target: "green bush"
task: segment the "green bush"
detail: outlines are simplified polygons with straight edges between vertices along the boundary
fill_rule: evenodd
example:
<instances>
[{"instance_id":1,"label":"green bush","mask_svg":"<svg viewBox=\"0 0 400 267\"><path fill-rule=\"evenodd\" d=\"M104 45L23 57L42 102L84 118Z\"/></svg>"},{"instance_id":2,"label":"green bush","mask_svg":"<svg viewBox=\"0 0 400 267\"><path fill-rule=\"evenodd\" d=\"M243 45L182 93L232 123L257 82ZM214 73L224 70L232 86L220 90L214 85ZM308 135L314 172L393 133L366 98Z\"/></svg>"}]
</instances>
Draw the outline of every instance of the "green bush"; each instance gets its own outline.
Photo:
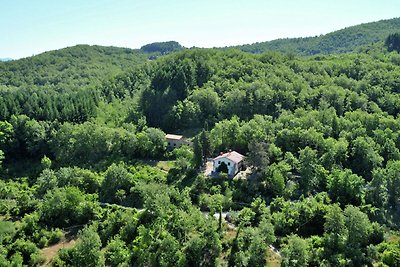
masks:
<instances>
[{"instance_id":1,"label":"green bush","mask_svg":"<svg viewBox=\"0 0 400 267\"><path fill-rule=\"evenodd\" d=\"M46 260L45 256L43 255L39 252L36 253L32 254L31 253L29 264L29 266L42 266Z\"/></svg>"},{"instance_id":2,"label":"green bush","mask_svg":"<svg viewBox=\"0 0 400 267\"><path fill-rule=\"evenodd\" d=\"M48 238L46 236L42 236L39 240L38 244L37 244L39 248L43 248L47 246L48 244Z\"/></svg>"},{"instance_id":3,"label":"green bush","mask_svg":"<svg viewBox=\"0 0 400 267\"><path fill-rule=\"evenodd\" d=\"M57 229L52 230L49 236L48 245L56 244L56 243L60 242L63 237L64 237L64 233L58 228L55 228Z\"/></svg>"}]
</instances>

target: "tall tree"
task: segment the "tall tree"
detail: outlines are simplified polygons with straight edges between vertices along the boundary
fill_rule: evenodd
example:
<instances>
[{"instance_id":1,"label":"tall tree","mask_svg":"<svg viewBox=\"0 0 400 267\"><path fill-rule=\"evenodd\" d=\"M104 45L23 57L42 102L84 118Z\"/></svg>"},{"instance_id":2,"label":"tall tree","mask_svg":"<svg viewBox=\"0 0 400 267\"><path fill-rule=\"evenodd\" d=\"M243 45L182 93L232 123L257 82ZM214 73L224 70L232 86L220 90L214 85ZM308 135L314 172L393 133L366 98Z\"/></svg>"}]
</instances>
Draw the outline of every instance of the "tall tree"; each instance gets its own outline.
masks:
<instances>
[{"instance_id":1,"label":"tall tree","mask_svg":"<svg viewBox=\"0 0 400 267\"><path fill-rule=\"evenodd\" d=\"M200 134L201 145L202 149L202 153L203 161L206 161L207 158L211 156L211 144L210 140L209 133L205 131L205 129L204 128Z\"/></svg>"},{"instance_id":2,"label":"tall tree","mask_svg":"<svg viewBox=\"0 0 400 267\"><path fill-rule=\"evenodd\" d=\"M389 35L388 35L386 39L385 40L385 45L389 52L394 51L400 52L400 33L394 33Z\"/></svg>"},{"instance_id":3,"label":"tall tree","mask_svg":"<svg viewBox=\"0 0 400 267\"><path fill-rule=\"evenodd\" d=\"M290 235L287 243L281 251L282 257L281 267L301 267L308 266L309 256L307 241L296 235Z\"/></svg>"},{"instance_id":4,"label":"tall tree","mask_svg":"<svg viewBox=\"0 0 400 267\"><path fill-rule=\"evenodd\" d=\"M193 144L194 156L193 161L194 159L194 166L198 167L203 165L203 155L202 151L203 151L201 142L199 137L197 135L193 140Z\"/></svg>"},{"instance_id":5,"label":"tall tree","mask_svg":"<svg viewBox=\"0 0 400 267\"><path fill-rule=\"evenodd\" d=\"M340 266L342 260L343 262L343 255L340 255L344 252L348 234L347 228L345 224L345 217L341 208L337 204L333 204L335 205L330 206L325 216L324 231L325 231L324 236L325 247L324 252L324 256L332 266Z\"/></svg>"},{"instance_id":6,"label":"tall tree","mask_svg":"<svg viewBox=\"0 0 400 267\"><path fill-rule=\"evenodd\" d=\"M104 266L104 259L101 250L101 241L99 236L95 230L91 227L87 227L80 232L78 241L76 245L72 250L71 257L71 262L73 266L80 266L95 267Z\"/></svg>"},{"instance_id":7,"label":"tall tree","mask_svg":"<svg viewBox=\"0 0 400 267\"><path fill-rule=\"evenodd\" d=\"M270 160L269 157L269 144L265 142L259 142L255 140L251 140L248 145L248 148L249 152L248 152L246 160L247 160L248 164L257 170L261 170L265 169L268 165Z\"/></svg>"}]
</instances>

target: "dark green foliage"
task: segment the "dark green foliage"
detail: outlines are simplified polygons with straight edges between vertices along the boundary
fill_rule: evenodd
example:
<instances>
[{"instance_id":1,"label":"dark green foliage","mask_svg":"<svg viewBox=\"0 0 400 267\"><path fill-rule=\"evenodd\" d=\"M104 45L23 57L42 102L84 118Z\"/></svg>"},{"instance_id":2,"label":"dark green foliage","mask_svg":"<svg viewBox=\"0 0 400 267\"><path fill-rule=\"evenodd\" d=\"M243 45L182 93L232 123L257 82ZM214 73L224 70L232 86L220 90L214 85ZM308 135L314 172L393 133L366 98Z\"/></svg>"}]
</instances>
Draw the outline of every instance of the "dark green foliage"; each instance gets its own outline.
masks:
<instances>
[{"instance_id":1,"label":"dark green foliage","mask_svg":"<svg viewBox=\"0 0 400 267\"><path fill-rule=\"evenodd\" d=\"M98 203L95 195L84 194L78 189L74 187L67 187L65 188L59 188L49 191L44 197L42 205L40 209L41 219L44 222L49 225L65 227L67 226L86 223L94 217L98 211Z\"/></svg>"},{"instance_id":2,"label":"dark green foliage","mask_svg":"<svg viewBox=\"0 0 400 267\"><path fill-rule=\"evenodd\" d=\"M217 172L222 173L228 173L228 168L225 162L221 162L221 163L217 169Z\"/></svg>"},{"instance_id":3,"label":"dark green foliage","mask_svg":"<svg viewBox=\"0 0 400 267\"><path fill-rule=\"evenodd\" d=\"M48 169L44 169L37 179L36 183L37 187L37 193L40 195L44 195L48 191L55 188L60 187L67 187L71 186L79 188L82 192L93 193L98 192L102 181L102 177L95 173L88 170L83 169L76 167L65 167L55 171Z\"/></svg>"},{"instance_id":4,"label":"dark green foliage","mask_svg":"<svg viewBox=\"0 0 400 267\"><path fill-rule=\"evenodd\" d=\"M0 85L0 119L10 119L11 115L25 115L38 120L43 120L52 121L56 120L60 121L83 122L94 116L99 99L99 94L97 90L91 89L81 89L71 90L70 88L60 89L51 88L50 86L32 86L13 88L15 87L5 87Z\"/></svg>"},{"instance_id":5,"label":"dark green foliage","mask_svg":"<svg viewBox=\"0 0 400 267\"><path fill-rule=\"evenodd\" d=\"M145 61L146 56L135 50L124 48L97 46L80 45L75 46L48 52L39 55L18 60L0 63L0 84L4 85L17 87L34 85L39 87L48 86L57 89L71 89L75 90L88 85L95 85L107 78L109 78L125 69Z\"/></svg>"},{"instance_id":6,"label":"dark green foliage","mask_svg":"<svg viewBox=\"0 0 400 267\"><path fill-rule=\"evenodd\" d=\"M123 241L118 237L116 237L108 242L106 249L105 257L105 261L107 265L112 266L119 266L125 264L127 264L129 259L130 254L128 249L124 241Z\"/></svg>"},{"instance_id":7,"label":"dark green foliage","mask_svg":"<svg viewBox=\"0 0 400 267\"><path fill-rule=\"evenodd\" d=\"M101 242L99 236L94 228L95 227L85 227L79 234L79 238L76 245L73 248L64 250L61 251L59 256L54 261L53 265L58 266L89 266L93 267L104 266L104 259L100 250L101 248Z\"/></svg>"},{"instance_id":8,"label":"dark green foliage","mask_svg":"<svg viewBox=\"0 0 400 267\"><path fill-rule=\"evenodd\" d=\"M60 251L52 266L266 266L272 252L268 246L272 244L281 252L283 266L371 266L376 263L396 266L398 254L397 234L400 218L400 117L400 60L397 52L387 52L379 42L356 54L303 57L269 52L258 55L245 53L238 50L187 49L138 65L145 57L132 50L80 46L0 65L0 119L0 211L0 266L38 265L42 263L39 249L73 236L73 229L83 229L73 248ZM247 156L252 176L232 179L226 175L215 179L203 175L205 160L229 149L235 150ZM194 144L170 151L166 150L165 134L161 129L173 133L184 133ZM335 41L328 38L340 34L339 42L346 43L346 30L320 38L327 40L320 52L329 51ZM152 44L145 49L160 49L153 55L160 55L167 44ZM367 33L378 24L367 24L360 26ZM298 42L316 41L312 37Z\"/></svg>"},{"instance_id":9,"label":"dark green foliage","mask_svg":"<svg viewBox=\"0 0 400 267\"><path fill-rule=\"evenodd\" d=\"M400 34L398 33L394 33L389 35L388 36L385 40L385 45L390 53L392 51L400 52Z\"/></svg>"},{"instance_id":10,"label":"dark green foliage","mask_svg":"<svg viewBox=\"0 0 400 267\"><path fill-rule=\"evenodd\" d=\"M257 142L253 140L249 142L248 148L249 152L246 159L249 166L252 166L253 168L261 170L266 169L269 164L270 159L269 158L269 151L268 144L263 142Z\"/></svg>"},{"instance_id":11,"label":"dark green foliage","mask_svg":"<svg viewBox=\"0 0 400 267\"><path fill-rule=\"evenodd\" d=\"M32 57L14 61L0 63L0 119L8 119L13 115L23 114L38 120L82 122L87 120L95 115L96 109L101 93L96 89L100 84L122 72L146 61L146 56L138 51L122 48L80 45L59 50L48 52Z\"/></svg>"},{"instance_id":12,"label":"dark green foliage","mask_svg":"<svg viewBox=\"0 0 400 267\"><path fill-rule=\"evenodd\" d=\"M363 47L372 43L379 42L383 42L387 35L399 30L400 26L400 19L398 18L387 20L383 20L376 22L361 24L323 35L313 37L299 38L292 38L280 39L267 42L262 42L249 45L237 46L243 51L255 53L262 53L268 51L277 51L287 53L293 52L297 54L304 55L326 54L354 52Z\"/></svg>"},{"instance_id":13,"label":"dark green foliage","mask_svg":"<svg viewBox=\"0 0 400 267\"><path fill-rule=\"evenodd\" d=\"M307 243L306 241L295 235L293 235L288 238L288 242L287 246L284 247L282 251L282 255L283 257L281 265L283 267L297 267L306 266L308 265L309 257Z\"/></svg>"},{"instance_id":14,"label":"dark green foliage","mask_svg":"<svg viewBox=\"0 0 400 267\"><path fill-rule=\"evenodd\" d=\"M171 41L167 42L158 42L145 45L139 49L147 53L155 53L157 52L161 54L164 54L181 50L184 48L177 42L175 41Z\"/></svg>"},{"instance_id":15,"label":"dark green foliage","mask_svg":"<svg viewBox=\"0 0 400 267\"><path fill-rule=\"evenodd\" d=\"M101 192L100 197L103 202L116 203L122 203L126 196L125 194L130 192L131 187L135 186L134 176L126 170L123 165L117 165L113 164L106 170L105 177L101 186ZM124 194L118 194L118 192Z\"/></svg>"},{"instance_id":16,"label":"dark green foliage","mask_svg":"<svg viewBox=\"0 0 400 267\"><path fill-rule=\"evenodd\" d=\"M158 158L166 151L166 144L165 135L161 130L152 128L147 128L140 132L136 132L134 127L130 127L126 124L126 128L115 128L103 125L103 126L88 122L81 124L72 124L66 123L61 126L51 141L52 151L58 161L69 164L89 163L95 163L108 157L132 159L133 158Z\"/></svg>"},{"instance_id":17,"label":"dark green foliage","mask_svg":"<svg viewBox=\"0 0 400 267\"><path fill-rule=\"evenodd\" d=\"M365 188L365 184L364 180L359 175L353 174L348 170L333 170L331 175L328 179L328 183L327 188L330 195L333 201L338 202L344 205L349 204L358 205L362 204L363 188Z\"/></svg>"}]
</instances>

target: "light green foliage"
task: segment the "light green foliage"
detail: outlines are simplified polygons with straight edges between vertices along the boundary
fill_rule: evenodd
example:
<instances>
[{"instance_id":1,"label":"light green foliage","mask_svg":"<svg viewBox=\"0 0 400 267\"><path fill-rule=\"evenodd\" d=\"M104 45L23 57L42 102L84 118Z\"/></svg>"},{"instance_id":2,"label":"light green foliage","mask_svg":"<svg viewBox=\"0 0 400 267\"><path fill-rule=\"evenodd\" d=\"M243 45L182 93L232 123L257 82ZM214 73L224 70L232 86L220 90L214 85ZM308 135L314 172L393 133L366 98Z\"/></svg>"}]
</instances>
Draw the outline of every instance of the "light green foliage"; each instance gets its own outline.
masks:
<instances>
[{"instance_id":1,"label":"light green foliage","mask_svg":"<svg viewBox=\"0 0 400 267\"><path fill-rule=\"evenodd\" d=\"M39 250L34 243L28 240L19 239L18 238L13 245L15 253L16 254L20 253L25 264L28 264L33 266L37 264L38 263L30 262L34 259L35 259L34 255L39 253Z\"/></svg>"},{"instance_id":2,"label":"light green foliage","mask_svg":"<svg viewBox=\"0 0 400 267\"><path fill-rule=\"evenodd\" d=\"M399 207L400 205L400 187L396 185L400 184L399 170L400 172L400 161L392 161L387 164L386 173L387 184L388 194L388 203L394 207Z\"/></svg>"},{"instance_id":3,"label":"light green foliage","mask_svg":"<svg viewBox=\"0 0 400 267\"><path fill-rule=\"evenodd\" d=\"M5 215L18 216L22 216L27 213L29 213L36 209L38 204L38 200L34 196L34 192L33 188L29 186L27 179L19 179L16 181L9 181L5 182L0 179L0 214Z\"/></svg>"},{"instance_id":4,"label":"light green foliage","mask_svg":"<svg viewBox=\"0 0 400 267\"><path fill-rule=\"evenodd\" d=\"M84 266L93 267L104 266L104 259L101 250L101 243L100 238L96 231L93 227L85 227L79 234L79 238L76 245L68 251L68 258L63 259L65 263L65 266Z\"/></svg>"},{"instance_id":5,"label":"light green foliage","mask_svg":"<svg viewBox=\"0 0 400 267\"><path fill-rule=\"evenodd\" d=\"M5 121L0 121L0 148L4 148L4 146L9 140L12 137L13 133L13 127L9 122Z\"/></svg>"},{"instance_id":6,"label":"light green foliage","mask_svg":"<svg viewBox=\"0 0 400 267\"><path fill-rule=\"evenodd\" d=\"M41 160L41 163L42 169L50 169L52 164L51 158L50 160L46 155L44 155Z\"/></svg>"},{"instance_id":7,"label":"light green foliage","mask_svg":"<svg viewBox=\"0 0 400 267\"><path fill-rule=\"evenodd\" d=\"M119 234L122 241L126 242L130 242L134 237L134 233L136 230L139 214L132 209L128 209L116 208L119 206L113 206L113 209L109 208L104 211L103 217L99 225L98 232L103 244L104 244L113 239L114 236L117 240Z\"/></svg>"},{"instance_id":8,"label":"light green foliage","mask_svg":"<svg viewBox=\"0 0 400 267\"><path fill-rule=\"evenodd\" d=\"M278 197L271 203L271 210L276 234L285 236L291 233L297 233L302 236L309 236L315 234L323 233L324 216L328 207L330 200L326 193L321 193L313 197L304 198L300 201L294 202L286 201L282 198Z\"/></svg>"},{"instance_id":9,"label":"light green foliage","mask_svg":"<svg viewBox=\"0 0 400 267\"><path fill-rule=\"evenodd\" d=\"M175 163L177 168L185 170L189 169L192 165L193 167L195 155L194 154L194 150L187 146L182 146L173 150L173 154L175 155L176 161Z\"/></svg>"},{"instance_id":10,"label":"light green foliage","mask_svg":"<svg viewBox=\"0 0 400 267\"><path fill-rule=\"evenodd\" d=\"M380 253L381 253L381 256L380 260L381 260L380 266L400 266L400 243L397 236L393 240L381 243L377 248Z\"/></svg>"},{"instance_id":11,"label":"light green foliage","mask_svg":"<svg viewBox=\"0 0 400 267\"><path fill-rule=\"evenodd\" d=\"M344 256L345 248L348 236L348 232L347 228L345 224L345 217L341 208L336 204L329 207L327 212L325 216L324 231L324 253L323 257L333 266L341 266L344 260Z\"/></svg>"},{"instance_id":12,"label":"light green foliage","mask_svg":"<svg viewBox=\"0 0 400 267\"><path fill-rule=\"evenodd\" d=\"M57 177L54 171L49 169L44 169L40 175L37 179L36 183L37 185L37 193L41 195L43 195L48 191L49 191L57 187L58 185Z\"/></svg>"},{"instance_id":13,"label":"light green foliage","mask_svg":"<svg viewBox=\"0 0 400 267\"><path fill-rule=\"evenodd\" d=\"M376 147L376 144L372 138L368 137L357 137L354 141L352 145L351 155L353 163L353 169L356 173L364 176L369 178L371 175L371 171L376 168L381 166L383 159L379 154Z\"/></svg>"},{"instance_id":14,"label":"light green foliage","mask_svg":"<svg viewBox=\"0 0 400 267\"><path fill-rule=\"evenodd\" d=\"M106 247L105 257L106 263L107 264L113 266L122 266L127 265L129 258L129 251L124 241L122 241L119 237L115 237L115 238L109 241Z\"/></svg>"},{"instance_id":15,"label":"light green foliage","mask_svg":"<svg viewBox=\"0 0 400 267\"><path fill-rule=\"evenodd\" d=\"M4 153L1 149L0 151L0 168L1 170L1 166L3 159L4 161Z\"/></svg>"},{"instance_id":16,"label":"light green foliage","mask_svg":"<svg viewBox=\"0 0 400 267\"><path fill-rule=\"evenodd\" d=\"M282 195L285 186L285 182L284 177L281 172L275 171L277 172L273 172L272 177L271 176L268 182L268 185L273 194L273 195L278 196Z\"/></svg>"},{"instance_id":17,"label":"light green foliage","mask_svg":"<svg viewBox=\"0 0 400 267\"><path fill-rule=\"evenodd\" d=\"M37 191L40 195L44 195L48 191L57 187L63 187L74 186L78 188L82 191L88 193L96 193L99 189L102 181L102 177L95 173L88 170L75 167L68 167L64 168L60 168L59 170L55 171L45 168L36 180Z\"/></svg>"},{"instance_id":18,"label":"light green foliage","mask_svg":"<svg viewBox=\"0 0 400 267\"><path fill-rule=\"evenodd\" d=\"M79 125L75 125L67 123L63 124L52 140L52 150L58 161L68 163L77 163L86 162L95 163L100 160L104 160L109 157L132 159L133 158L159 158L165 152L166 146L165 135L161 130L153 128L146 128L144 131L136 133L124 128L112 128L108 126L101 126L89 122Z\"/></svg>"},{"instance_id":19,"label":"light green foliage","mask_svg":"<svg viewBox=\"0 0 400 267\"><path fill-rule=\"evenodd\" d=\"M281 266L284 267L295 267L308 266L309 256L307 245L307 241L306 241L295 235L292 235L288 237L288 239L287 243L281 252L282 254L282 259Z\"/></svg>"},{"instance_id":20,"label":"light green foliage","mask_svg":"<svg viewBox=\"0 0 400 267\"><path fill-rule=\"evenodd\" d=\"M135 182L133 174L129 173L123 164L118 164L120 165L113 164L106 170L105 177L102 183L101 188L101 193L100 197L102 201L106 202L115 203L121 203L121 199L117 198L116 194L118 190L123 190L126 192L130 192L131 187L133 187Z\"/></svg>"},{"instance_id":21,"label":"light green foliage","mask_svg":"<svg viewBox=\"0 0 400 267\"><path fill-rule=\"evenodd\" d=\"M4 153L0 184L0 219L8 222L0 226L0 265L34 265L42 262L37 248L58 242L64 233L51 227L62 227L66 237L79 227L84 227L74 249L61 250L53 266L119 266L265 266L268 246L273 243L282 252L282 266L369 266L375 263L397 266L397 243L383 239L399 227L400 113L399 80L400 66L396 51L388 53L380 43L351 54L304 57L291 53L285 55L272 52L256 55L233 49L187 49L164 56L159 55L174 49L174 43L150 45L147 49L156 49L153 55L138 55L143 52L126 49L79 46L9 63L0 63L0 159ZM206 159L231 149L243 153L258 172L245 179L211 178L197 172ZM192 136L193 146L167 151L164 131ZM161 171L157 160L176 158L175 167ZM226 225L211 215L228 211L232 224ZM324 52L332 42L330 35L324 37ZM315 54L310 49L320 46L315 43L301 52ZM160 56L141 64L147 56ZM313 37L298 43L314 42ZM340 41L345 35L339 31Z\"/></svg>"},{"instance_id":22,"label":"light green foliage","mask_svg":"<svg viewBox=\"0 0 400 267\"><path fill-rule=\"evenodd\" d=\"M76 167L67 167L63 168L60 168L55 174L57 177L58 186L60 187L73 186L77 187L83 192L89 193L93 194L98 192L102 182L103 178L98 174L89 170L84 169Z\"/></svg>"},{"instance_id":23,"label":"light green foliage","mask_svg":"<svg viewBox=\"0 0 400 267\"><path fill-rule=\"evenodd\" d=\"M366 214L361 211L358 207L351 206L347 206L345 210L344 209L344 214L346 218L346 226L348 230L349 236L348 242L350 246L354 246L356 247L365 245L367 241L369 235L371 231L371 225L369 220Z\"/></svg>"},{"instance_id":24,"label":"light green foliage","mask_svg":"<svg viewBox=\"0 0 400 267\"><path fill-rule=\"evenodd\" d=\"M372 226L366 214L362 212L359 208L350 205L346 207L344 211L345 219L345 224L348 231L348 235L345 254L347 258L351 260L354 265L358 266L371 261L366 256L366 248L368 243L368 239L372 231Z\"/></svg>"},{"instance_id":25,"label":"light green foliage","mask_svg":"<svg viewBox=\"0 0 400 267\"><path fill-rule=\"evenodd\" d=\"M306 194L307 194L316 190L318 191L319 188L323 187L326 177L326 172L324 168L319 164L317 156L317 151L312 149L308 146L303 149L299 151L299 172L301 177L299 182L301 190Z\"/></svg>"},{"instance_id":26,"label":"light green foliage","mask_svg":"<svg viewBox=\"0 0 400 267\"><path fill-rule=\"evenodd\" d=\"M2 244L4 240L10 239L12 238L16 231L15 226L12 222L0 220L0 244Z\"/></svg>"},{"instance_id":27,"label":"light green foliage","mask_svg":"<svg viewBox=\"0 0 400 267\"><path fill-rule=\"evenodd\" d=\"M64 227L70 225L86 223L91 219L94 218L98 211L98 204L96 195L85 194L75 187L67 187L65 188L57 188L46 193L43 200L40 210L41 220L49 225L56 226L60 226Z\"/></svg>"}]
</instances>

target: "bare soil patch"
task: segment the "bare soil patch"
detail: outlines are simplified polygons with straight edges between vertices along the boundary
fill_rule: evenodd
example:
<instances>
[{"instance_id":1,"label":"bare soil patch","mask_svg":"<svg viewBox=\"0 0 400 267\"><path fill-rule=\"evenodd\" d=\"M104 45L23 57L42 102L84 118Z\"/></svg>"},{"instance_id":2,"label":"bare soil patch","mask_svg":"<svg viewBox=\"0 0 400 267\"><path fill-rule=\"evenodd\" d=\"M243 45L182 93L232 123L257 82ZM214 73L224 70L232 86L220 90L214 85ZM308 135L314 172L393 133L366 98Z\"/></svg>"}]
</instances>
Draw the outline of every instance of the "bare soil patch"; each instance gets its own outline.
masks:
<instances>
[{"instance_id":1,"label":"bare soil patch","mask_svg":"<svg viewBox=\"0 0 400 267\"><path fill-rule=\"evenodd\" d=\"M60 249L67 249L72 247L76 244L78 230L82 227L80 226L74 226L73 228L72 226L70 231L66 233L65 238L64 238L59 242L53 245L46 247L41 250L42 255L44 255L46 259L43 265L44 266L50 266L50 263L52 260L58 253Z\"/></svg>"}]
</instances>

